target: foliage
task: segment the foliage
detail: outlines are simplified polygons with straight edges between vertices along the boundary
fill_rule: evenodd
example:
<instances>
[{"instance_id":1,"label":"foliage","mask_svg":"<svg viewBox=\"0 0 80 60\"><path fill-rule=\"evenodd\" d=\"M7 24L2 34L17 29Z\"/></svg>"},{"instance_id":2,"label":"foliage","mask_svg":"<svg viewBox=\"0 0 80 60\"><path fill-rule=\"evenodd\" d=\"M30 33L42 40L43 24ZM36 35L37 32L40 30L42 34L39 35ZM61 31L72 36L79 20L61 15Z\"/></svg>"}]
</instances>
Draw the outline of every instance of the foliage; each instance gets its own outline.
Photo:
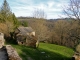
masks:
<instances>
[{"instance_id":1,"label":"foliage","mask_svg":"<svg viewBox=\"0 0 80 60\"><path fill-rule=\"evenodd\" d=\"M1 20L5 22L6 22L7 19L9 21L12 20L12 15L11 17L12 13L9 6L8 2L5 0L4 1L0 9Z\"/></svg>"},{"instance_id":2,"label":"foliage","mask_svg":"<svg viewBox=\"0 0 80 60\"><path fill-rule=\"evenodd\" d=\"M0 9L0 25L2 23L6 25L5 27L7 28L7 32L6 29L4 30L7 34L6 33L7 36L5 37L11 37L10 34L10 33L14 32L14 31L20 24L14 13L12 13L8 3L7 0L4 0L4 1ZM5 34L4 31L3 33ZM2 31L1 30L1 32L2 32Z\"/></svg>"},{"instance_id":3,"label":"foliage","mask_svg":"<svg viewBox=\"0 0 80 60\"><path fill-rule=\"evenodd\" d=\"M35 31L38 36L39 41L45 40L48 36L47 35L48 32L47 27L45 24L46 24L46 20L42 19L36 19L38 20L33 20L34 22L29 25L35 30ZM45 39L45 37L46 37L46 38Z\"/></svg>"},{"instance_id":4,"label":"foliage","mask_svg":"<svg viewBox=\"0 0 80 60\"><path fill-rule=\"evenodd\" d=\"M3 34L8 35L8 30L7 32L8 29L6 24L2 23L0 23L0 32L5 33ZM3 29L3 27L4 27L4 28Z\"/></svg>"},{"instance_id":5,"label":"foliage","mask_svg":"<svg viewBox=\"0 0 80 60\"><path fill-rule=\"evenodd\" d=\"M79 30L80 26L78 25L78 21L74 21L72 20L70 21L61 20L54 22L54 23L53 27L54 26L52 31L50 32L52 32L52 36L50 36L49 41L49 42L57 44L66 46L75 48L76 45L80 43L79 41L80 39L80 35L79 31L80 33L80 28Z\"/></svg>"},{"instance_id":6,"label":"foliage","mask_svg":"<svg viewBox=\"0 0 80 60\"><path fill-rule=\"evenodd\" d=\"M1 19L0 17L1 22L3 22L7 24L8 26L7 22L11 22L14 26L15 27L13 28L18 27L19 23L17 18L16 17L14 13L12 13L8 3L6 0L4 0L4 1L0 9L0 15Z\"/></svg>"},{"instance_id":7,"label":"foliage","mask_svg":"<svg viewBox=\"0 0 80 60\"><path fill-rule=\"evenodd\" d=\"M27 27L28 25L27 21L23 21L21 22L22 26Z\"/></svg>"},{"instance_id":8,"label":"foliage","mask_svg":"<svg viewBox=\"0 0 80 60\"><path fill-rule=\"evenodd\" d=\"M70 60L74 52L72 49L62 46L52 44L40 43L40 47L37 49L32 48L24 46L16 45L11 45L15 48L16 48L17 51L22 58L24 60L28 60L29 57L33 59L34 60L54 60L52 59L59 60Z\"/></svg>"},{"instance_id":9,"label":"foliage","mask_svg":"<svg viewBox=\"0 0 80 60\"><path fill-rule=\"evenodd\" d=\"M16 29L20 24L20 23L16 17L14 13L13 13L12 17L13 19L14 29Z\"/></svg>"}]
</instances>

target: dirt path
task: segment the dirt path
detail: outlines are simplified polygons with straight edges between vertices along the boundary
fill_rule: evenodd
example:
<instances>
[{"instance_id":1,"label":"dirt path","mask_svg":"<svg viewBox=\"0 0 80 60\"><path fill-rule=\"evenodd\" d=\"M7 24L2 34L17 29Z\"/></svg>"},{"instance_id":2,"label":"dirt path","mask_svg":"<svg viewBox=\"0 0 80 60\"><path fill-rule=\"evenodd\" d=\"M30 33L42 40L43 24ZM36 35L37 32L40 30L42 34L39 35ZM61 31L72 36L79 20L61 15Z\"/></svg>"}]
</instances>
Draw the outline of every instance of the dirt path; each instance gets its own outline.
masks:
<instances>
[{"instance_id":1,"label":"dirt path","mask_svg":"<svg viewBox=\"0 0 80 60\"><path fill-rule=\"evenodd\" d=\"M0 49L0 60L9 60L8 57L7 52L5 47L4 47Z\"/></svg>"}]
</instances>

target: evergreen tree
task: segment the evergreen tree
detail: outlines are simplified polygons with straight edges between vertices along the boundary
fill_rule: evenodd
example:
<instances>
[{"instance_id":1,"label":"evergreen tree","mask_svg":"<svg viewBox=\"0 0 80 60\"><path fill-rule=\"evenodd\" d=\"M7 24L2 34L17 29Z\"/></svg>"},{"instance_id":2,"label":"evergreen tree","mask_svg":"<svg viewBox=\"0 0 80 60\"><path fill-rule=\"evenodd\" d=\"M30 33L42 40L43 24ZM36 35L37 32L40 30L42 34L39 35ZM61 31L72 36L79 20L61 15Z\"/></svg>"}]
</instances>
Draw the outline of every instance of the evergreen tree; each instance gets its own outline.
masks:
<instances>
[{"instance_id":1,"label":"evergreen tree","mask_svg":"<svg viewBox=\"0 0 80 60\"><path fill-rule=\"evenodd\" d=\"M19 23L14 13L12 13L8 3L7 0L4 0L4 1L0 9L0 19L1 21L6 23L6 25L8 21L8 23L11 22L10 25L12 23L14 26L14 28L19 26L16 26L20 24Z\"/></svg>"},{"instance_id":2,"label":"evergreen tree","mask_svg":"<svg viewBox=\"0 0 80 60\"><path fill-rule=\"evenodd\" d=\"M8 0L4 0L4 1L0 9L0 22L2 22L6 24L8 29L8 31L9 33L15 31L13 30L19 26L19 23L14 13L12 13L9 5L7 1Z\"/></svg>"},{"instance_id":3,"label":"evergreen tree","mask_svg":"<svg viewBox=\"0 0 80 60\"><path fill-rule=\"evenodd\" d=\"M12 13L8 3L6 0L4 0L4 1L0 9L0 16L2 21L11 20L12 16Z\"/></svg>"},{"instance_id":4,"label":"evergreen tree","mask_svg":"<svg viewBox=\"0 0 80 60\"><path fill-rule=\"evenodd\" d=\"M16 17L14 13L13 13L12 17L13 19L14 29L16 29L20 24L20 23Z\"/></svg>"}]
</instances>

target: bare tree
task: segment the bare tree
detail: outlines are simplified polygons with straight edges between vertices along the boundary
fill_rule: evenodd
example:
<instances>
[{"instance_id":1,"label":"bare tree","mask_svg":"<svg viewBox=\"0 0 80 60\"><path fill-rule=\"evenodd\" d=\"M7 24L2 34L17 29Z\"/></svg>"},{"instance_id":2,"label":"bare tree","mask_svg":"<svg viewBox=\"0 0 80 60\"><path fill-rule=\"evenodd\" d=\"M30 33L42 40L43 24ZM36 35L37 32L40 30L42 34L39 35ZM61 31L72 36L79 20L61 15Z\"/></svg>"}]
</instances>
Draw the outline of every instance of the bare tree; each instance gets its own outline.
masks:
<instances>
[{"instance_id":1,"label":"bare tree","mask_svg":"<svg viewBox=\"0 0 80 60\"><path fill-rule=\"evenodd\" d=\"M58 37L55 39L60 39L58 41L60 45L64 45L65 44L65 40L64 42L66 36L67 36L68 31L69 27L69 23L68 22L63 20L58 20L60 21L55 22L53 31L57 34Z\"/></svg>"},{"instance_id":2,"label":"bare tree","mask_svg":"<svg viewBox=\"0 0 80 60\"><path fill-rule=\"evenodd\" d=\"M39 42L42 41L44 42L48 37L48 33L49 35L46 24L46 20L42 19L37 19L36 21L36 19L32 21L35 21L31 23L31 21L29 25L34 29L38 38L37 43L37 48L39 46Z\"/></svg>"},{"instance_id":3,"label":"bare tree","mask_svg":"<svg viewBox=\"0 0 80 60\"><path fill-rule=\"evenodd\" d=\"M73 19L78 21L73 22L73 24L71 28L72 28L71 31L70 37L73 37L78 40L78 43L80 43L80 32L79 34L80 28L80 0L70 0L69 4L65 9L64 7L64 12L68 17L73 18L75 18ZM77 22L77 23L76 24L76 22Z\"/></svg>"},{"instance_id":4,"label":"bare tree","mask_svg":"<svg viewBox=\"0 0 80 60\"><path fill-rule=\"evenodd\" d=\"M80 20L80 0L70 0L69 4L65 9L64 7L64 12L67 16L71 18L75 18L76 20Z\"/></svg>"},{"instance_id":5,"label":"bare tree","mask_svg":"<svg viewBox=\"0 0 80 60\"><path fill-rule=\"evenodd\" d=\"M36 10L34 10L33 15L34 18L41 18L45 19L47 16L45 12L43 11L45 10L38 9Z\"/></svg>"}]
</instances>

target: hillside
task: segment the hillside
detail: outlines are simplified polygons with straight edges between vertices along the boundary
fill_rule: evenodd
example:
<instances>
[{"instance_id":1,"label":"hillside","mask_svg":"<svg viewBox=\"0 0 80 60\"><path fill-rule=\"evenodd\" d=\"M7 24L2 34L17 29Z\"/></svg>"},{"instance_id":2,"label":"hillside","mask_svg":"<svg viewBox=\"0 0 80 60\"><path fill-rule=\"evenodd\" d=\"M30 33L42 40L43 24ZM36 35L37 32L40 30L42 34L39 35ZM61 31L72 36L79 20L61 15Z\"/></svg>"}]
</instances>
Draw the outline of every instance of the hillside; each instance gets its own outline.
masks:
<instances>
[{"instance_id":1,"label":"hillside","mask_svg":"<svg viewBox=\"0 0 80 60\"><path fill-rule=\"evenodd\" d=\"M24 60L71 60L71 58L74 52L72 49L62 46L51 44L44 43L40 43L40 47L37 49L32 48L24 46L14 45L12 45L17 51L22 58Z\"/></svg>"}]
</instances>

